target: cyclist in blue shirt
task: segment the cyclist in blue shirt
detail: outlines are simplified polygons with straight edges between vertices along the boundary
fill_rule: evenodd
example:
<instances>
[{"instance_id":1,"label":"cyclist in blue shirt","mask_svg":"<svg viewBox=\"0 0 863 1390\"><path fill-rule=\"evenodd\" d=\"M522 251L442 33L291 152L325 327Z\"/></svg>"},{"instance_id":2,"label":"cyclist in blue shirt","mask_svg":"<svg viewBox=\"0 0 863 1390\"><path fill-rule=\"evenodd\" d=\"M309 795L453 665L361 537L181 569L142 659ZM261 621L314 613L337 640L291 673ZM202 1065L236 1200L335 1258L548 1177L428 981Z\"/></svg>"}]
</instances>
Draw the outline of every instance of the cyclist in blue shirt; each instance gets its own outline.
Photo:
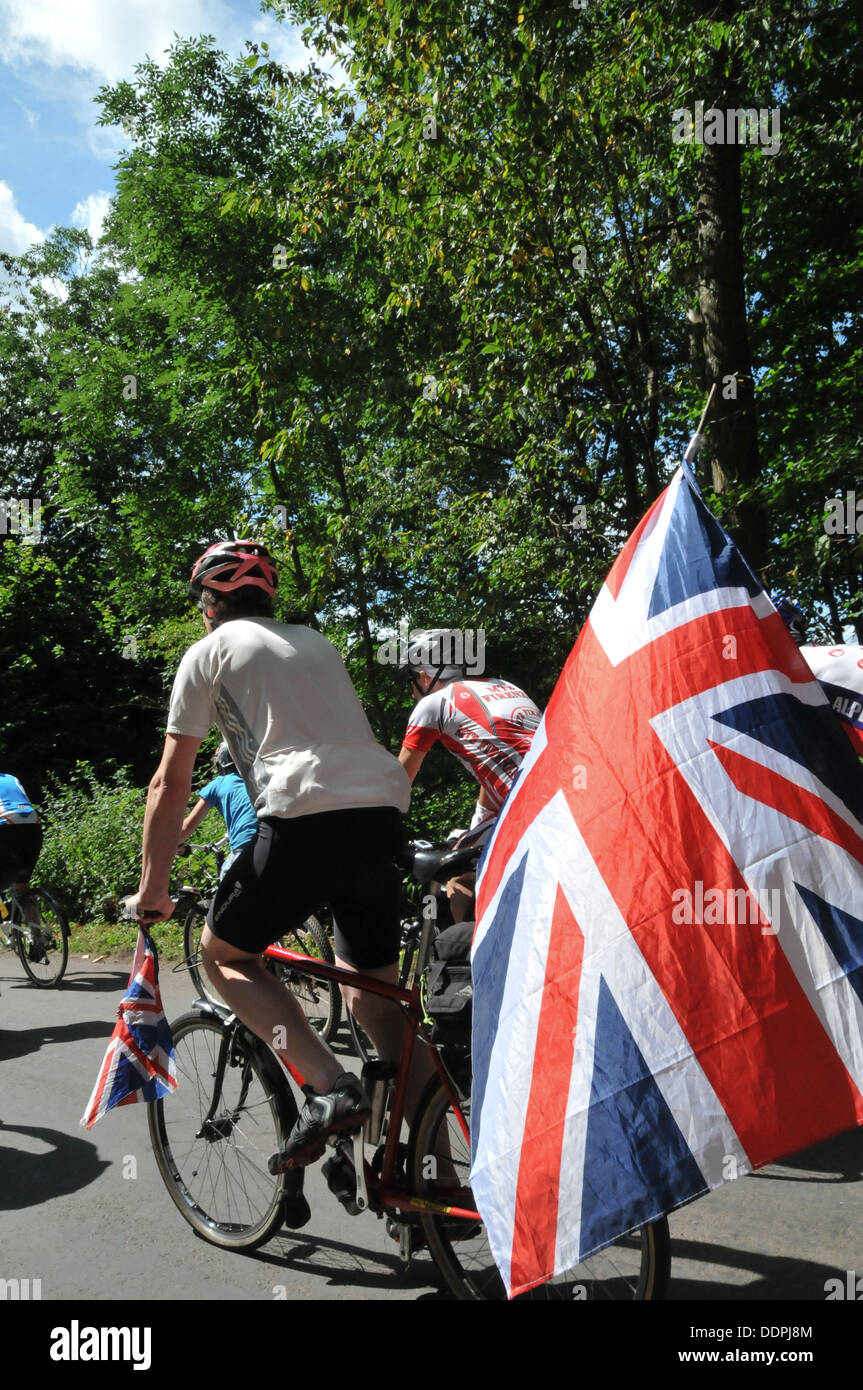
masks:
<instances>
[{"instance_id":1,"label":"cyclist in blue shirt","mask_svg":"<svg viewBox=\"0 0 863 1390\"><path fill-rule=\"evenodd\" d=\"M193 834L211 808L215 807L221 814L227 829L230 851L221 869L220 878L224 876L244 845L255 838L258 830L258 819L244 783L233 762L227 744L222 742L215 753L214 764L219 775L199 792L199 801L181 826L181 846Z\"/></svg>"},{"instance_id":2,"label":"cyclist in blue shirt","mask_svg":"<svg viewBox=\"0 0 863 1390\"><path fill-rule=\"evenodd\" d=\"M0 773L0 891L14 885L16 892L20 894L27 888L42 847L43 832L39 817L29 800L21 782L13 775ZM23 905L26 921L38 921L38 915L26 900Z\"/></svg>"}]
</instances>

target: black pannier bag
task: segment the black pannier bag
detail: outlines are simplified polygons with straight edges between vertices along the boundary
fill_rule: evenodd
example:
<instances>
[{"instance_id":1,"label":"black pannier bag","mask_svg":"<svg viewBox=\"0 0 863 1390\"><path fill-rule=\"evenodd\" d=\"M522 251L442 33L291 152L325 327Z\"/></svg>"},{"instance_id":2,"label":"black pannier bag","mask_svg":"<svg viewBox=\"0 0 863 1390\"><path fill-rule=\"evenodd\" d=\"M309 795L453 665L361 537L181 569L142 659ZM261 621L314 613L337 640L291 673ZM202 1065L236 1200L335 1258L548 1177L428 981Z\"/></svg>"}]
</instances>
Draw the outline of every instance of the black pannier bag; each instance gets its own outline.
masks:
<instances>
[{"instance_id":1,"label":"black pannier bag","mask_svg":"<svg viewBox=\"0 0 863 1390\"><path fill-rule=\"evenodd\" d=\"M442 931L432 945L430 962L426 971L422 998L427 1022L431 1024L431 1039L434 1044L470 1050L473 992L470 959L470 949L475 923L471 921L456 924Z\"/></svg>"}]
</instances>

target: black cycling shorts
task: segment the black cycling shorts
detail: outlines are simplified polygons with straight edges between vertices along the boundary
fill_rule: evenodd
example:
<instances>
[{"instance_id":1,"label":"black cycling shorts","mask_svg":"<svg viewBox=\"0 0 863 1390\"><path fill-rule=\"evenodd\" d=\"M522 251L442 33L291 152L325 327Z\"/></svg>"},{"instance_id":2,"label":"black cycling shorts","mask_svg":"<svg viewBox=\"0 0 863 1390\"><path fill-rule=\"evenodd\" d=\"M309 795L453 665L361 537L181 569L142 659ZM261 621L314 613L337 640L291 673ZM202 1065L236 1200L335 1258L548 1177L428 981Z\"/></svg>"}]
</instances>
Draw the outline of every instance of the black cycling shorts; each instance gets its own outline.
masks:
<instances>
[{"instance_id":1,"label":"black cycling shorts","mask_svg":"<svg viewBox=\"0 0 863 1390\"><path fill-rule=\"evenodd\" d=\"M14 883L29 881L41 850L43 838L43 829L40 822L27 823L0 823L0 891L4 891Z\"/></svg>"},{"instance_id":2,"label":"black cycling shorts","mask_svg":"<svg viewBox=\"0 0 863 1390\"><path fill-rule=\"evenodd\" d=\"M377 807L325 812L297 818L260 817L257 837L242 848L222 879L207 920L214 936L255 955L327 903L334 916L336 955L358 969L375 969L390 965L398 960L400 936L401 875L393 861L402 843L402 818L395 808Z\"/></svg>"}]
</instances>

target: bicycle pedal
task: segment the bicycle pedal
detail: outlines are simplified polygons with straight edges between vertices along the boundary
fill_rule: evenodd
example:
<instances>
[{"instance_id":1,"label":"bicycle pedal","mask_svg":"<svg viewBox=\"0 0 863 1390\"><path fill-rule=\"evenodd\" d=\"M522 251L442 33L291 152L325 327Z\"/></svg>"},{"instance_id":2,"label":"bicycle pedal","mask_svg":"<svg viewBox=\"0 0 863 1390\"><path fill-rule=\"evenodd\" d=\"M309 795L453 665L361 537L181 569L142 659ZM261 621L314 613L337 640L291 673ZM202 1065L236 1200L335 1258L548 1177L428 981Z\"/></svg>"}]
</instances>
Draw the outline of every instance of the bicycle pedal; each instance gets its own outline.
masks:
<instances>
[{"instance_id":1,"label":"bicycle pedal","mask_svg":"<svg viewBox=\"0 0 863 1390\"><path fill-rule=\"evenodd\" d=\"M329 1189L349 1214L358 1215L361 1209L356 1202L356 1176L349 1158L340 1148L335 1155L324 1163L321 1170Z\"/></svg>"},{"instance_id":2,"label":"bicycle pedal","mask_svg":"<svg viewBox=\"0 0 863 1390\"><path fill-rule=\"evenodd\" d=\"M399 1257L405 1267L409 1267L417 1246L421 1241L417 1241L417 1234L413 1228L402 1220L397 1221L394 1217L388 1217L386 1223L386 1230L388 1235L399 1243Z\"/></svg>"}]
</instances>

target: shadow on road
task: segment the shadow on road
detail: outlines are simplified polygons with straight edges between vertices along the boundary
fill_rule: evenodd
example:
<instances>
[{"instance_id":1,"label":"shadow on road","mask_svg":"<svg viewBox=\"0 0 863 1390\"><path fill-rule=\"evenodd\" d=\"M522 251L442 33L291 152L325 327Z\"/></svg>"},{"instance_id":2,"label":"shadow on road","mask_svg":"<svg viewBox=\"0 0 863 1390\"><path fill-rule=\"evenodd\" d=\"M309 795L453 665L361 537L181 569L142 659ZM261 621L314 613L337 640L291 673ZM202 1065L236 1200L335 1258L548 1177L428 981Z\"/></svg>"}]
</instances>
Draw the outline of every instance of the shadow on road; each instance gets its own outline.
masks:
<instances>
[{"instance_id":1,"label":"shadow on road","mask_svg":"<svg viewBox=\"0 0 863 1390\"><path fill-rule=\"evenodd\" d=\"M67 974L58 988L64 992L83 992L89 994L111 992L121 995L125 989L129 976L129 968L89 975L78 973L73 975Z\"/></svg>"},{"instance_id":2,"label":"shadow on road","mask_svg":"<svg viewBox=\"0 0 863 1390\"><path fill-rule=\"evenodd\" d=\"M104 972L95 972L90 974L80 970L68 971L59 984L53 990L44 990L34 987L21 972L13 973L6 971L0 974L0 984L9 989L28 989L37 994L49 995L56 992L61 993L79 992L91 994L109 992L120 994L128 981L129 969L121 969Z\"/></svg>"},{"instance_id":3,"label":"shadow on road","mask_svg":"<svg viewBox=\"0 0 863 1390\"><path fill-rule=\"evenodd\" d=\"M746 1301L797 1300L816 1301L825 1299L825 1281L836 1278L838 1272L835 1267L798 1257L766 1255L753 1251L696 1241L671 1238L671 1278L667 1297L669 1301ZM679 1261L684 1260L727 1267L731 1271L748 1271L758 1277L749 1281L689 1278L679 1272Z\"/></svg>"},{"instance_id":4,"label":"shadow on road","mask_svg":"<svg viewBox=\"0 0 863 1390\"><path fill-rule=\"evenodd\" d=\"M427 1293L429 1283L437 1283L436 1275L424 1258L419 1265L413 1263L406 1273L397 1253L397 1245L393 1241L393 1255L360 1245L356 1245L298 1231L290 1231L290 1246L268 1245L264 1251L247 1252L246 1257L270 1265L279 1266L296 1273L306 1273L326 1278L331 1285L384 1291L397 1283L403 1288L414 1287Z\"/></svg>"},{"instance_id":5,"label":"shadow on road","mask_svg":"<svg viewBox=\"0 0 863 1390\"><path fill-rule=\"evenodd\" d=\"M863 1131L856 1129L828 1140L783 1160L751 1176L762 1179L808 1183L842 1183L863 1181ZM800 1170L799 1175L786 1170Z\"/></svg>"},{"instance_id":6,"label":"shadow on road","mask_svg":"<svg viewBox=\"0 0 863 1390\"><path fill-rule=\"evenodd\" d=\"M95 1181L110 1164L106 1160L98 1159L95 1145L84 1139L44 1127L7 1125L0 1121L0 1209L9 1211L38 1205L55 1197L76 1191ZM16 1133L50 1146L51 1153L43 1154L13 1146Z\"/></svg>"},{"instance_id":7,"label":"shadow on road","mask_svg":"<svg viewBox=\"0 0 863 1390\"><path fill-rule=\"evenodd\" d=\"M74 1023L54 1025L47 1021L38 1027L20 1030L0 1029L0 1062L7 1061L39 1051L43 1046L57 1044L63 1045L90 1038L102 1038L106 1045L112 1031L113 1023L105 1020L92 1020Z\"/></svg>"}]
</instances>

